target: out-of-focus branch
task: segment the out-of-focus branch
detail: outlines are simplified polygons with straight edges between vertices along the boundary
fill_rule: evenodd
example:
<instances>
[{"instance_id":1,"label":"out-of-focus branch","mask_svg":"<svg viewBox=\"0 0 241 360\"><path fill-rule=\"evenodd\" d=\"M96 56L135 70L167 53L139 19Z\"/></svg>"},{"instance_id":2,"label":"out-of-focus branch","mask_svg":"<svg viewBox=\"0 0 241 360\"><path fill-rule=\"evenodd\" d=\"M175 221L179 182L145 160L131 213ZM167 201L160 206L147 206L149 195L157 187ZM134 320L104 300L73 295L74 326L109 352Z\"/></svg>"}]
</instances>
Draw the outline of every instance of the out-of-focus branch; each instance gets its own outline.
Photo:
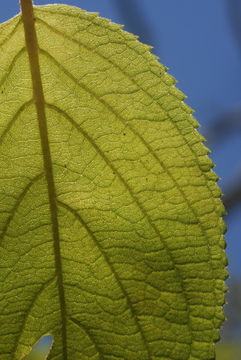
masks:
<instances>
[{"instance_id":1,"label":"out-of-focus branch","mask_svg":"<svg viewBox=\"0 0 241 360\"><path fill-rule=\"evenodd\" d=\"M225 311L228 321L225 322L223 332L222 330L223 336L223 340L228 341L235 339L233 338L240 339L241 331L241 326L240 328L241 320L241 287L240 280L231 278L229 281L229 291L227 295L227 304L225 307Z\"/></svg>"},{"instance_id":2,"label":"out-of-focus branch","mask_svg":"<svg viewBox=\"0 0 241 360\"><path fill-rule=\"evenodd\" d=\"M151 46L155 46L155 38L151 29L148 23L146 15L143 12L140 6L140 0L115 0L114 2L119 12L124 20L125 28L130 32L140 37L140 41Z\"/></svg>"},{"instance_id":3,"label":"out-of-focus branch","mask_svg":"<svg viewBox=\"0 0 241 360\"><path fill-rule=\"evenodd\" d=\"M220 139L225 136L230 135L235 132L241 131L241 109L239 108L231 112L220 117L208 131L206 137L209 142L215 143L220 142ZM234 35L239 49L241 54L241 0L227 0L227 7L229 18L230 24ZM239 180L235 180L235 185L224 195L223 200L225 206L228 211L239 203L241 202L241 176L239 176Z\"/></svg>"},{"instance_id":4,"label":"out-of-focus branch","mask_svg":"<svg viewBox=\"0 0 241 360\"><path fill-rule=\"evenodd\" d=\"M241 178L238 180L240 180L238 184L231 189L226 195L224 195L223 199L224 205L227 210L228 211L236 205L241 202Z\"/></svg>"},{"instance_id":5,"label":"out-of-focus branch","mask_svg":"<svg viewBox=\"0 0 241 360\"><path fill-rule=\"evenodd\" d=\"M215 143L220 142L221 138L225 136L226 137L234 133L234 132L241 131L241 108L237 108L219 117L214 123L208 130L205 136L209 142ZM241 53L241 0L227 0L227 8L228 18L234 35L238 46Z\"/></svg>"},{"instance_id":6,"label":"out-of-focus branch","mask_svg":"<svg viewBox=\"0 0 241 360\"><path fill-rule=\"evenodd\" d=\"M218 145L219 141L221 144L221 140L225 137L226 138L234 133L240 132L240 136L241 134L241 107L237 108L232 110L219 116L216 120L214 120L212 125L210 125L206 132L203 134L204 136L211 145L213 147L214 145Z\"/></svg>"},{"instance_id":7,"label":"out-of-focus branch","mask_svg":"<svg viewBox=\"0 0 241 360\"><path fill-rule=\"evenodd\" d=\"M241 20L240 22L241 16L241 4L240 0L227 0L227 5L230 23L240 51L241 53Z\"/></svg>"}]
</instances>

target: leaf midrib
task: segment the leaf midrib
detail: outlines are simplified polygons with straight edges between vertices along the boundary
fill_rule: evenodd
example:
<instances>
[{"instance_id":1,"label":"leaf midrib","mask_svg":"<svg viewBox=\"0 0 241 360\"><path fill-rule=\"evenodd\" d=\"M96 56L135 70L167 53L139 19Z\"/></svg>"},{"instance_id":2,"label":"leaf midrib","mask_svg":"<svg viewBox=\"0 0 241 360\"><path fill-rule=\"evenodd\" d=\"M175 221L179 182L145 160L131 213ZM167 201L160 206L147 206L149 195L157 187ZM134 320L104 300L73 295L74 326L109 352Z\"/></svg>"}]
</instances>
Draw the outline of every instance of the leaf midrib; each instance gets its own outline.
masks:
<instances>
[{"instance_id":1,"label":"leaf midrib","mask_svg":"<svg viewBox=\"0 0 241 360\"><path fill-rule=\"evenodd\" d=\"M28 54L32 81L33 95L36 108L42 151L45 174L47 185L50 211L53 237L55 262L56 271L58 286L60 305L62 329L63 353L63 359L67 360L67 347L66 324L66 307L63 283L63 276L61 259L60 242L58 216L57 212L56 191L55 187L52 162L49 141L45 107L45 103L39 60L39 50L35 26L35 22L33 10L32 0L21 0L22 18L24 28L26 45Z\"/></svg>"}]
</instances>

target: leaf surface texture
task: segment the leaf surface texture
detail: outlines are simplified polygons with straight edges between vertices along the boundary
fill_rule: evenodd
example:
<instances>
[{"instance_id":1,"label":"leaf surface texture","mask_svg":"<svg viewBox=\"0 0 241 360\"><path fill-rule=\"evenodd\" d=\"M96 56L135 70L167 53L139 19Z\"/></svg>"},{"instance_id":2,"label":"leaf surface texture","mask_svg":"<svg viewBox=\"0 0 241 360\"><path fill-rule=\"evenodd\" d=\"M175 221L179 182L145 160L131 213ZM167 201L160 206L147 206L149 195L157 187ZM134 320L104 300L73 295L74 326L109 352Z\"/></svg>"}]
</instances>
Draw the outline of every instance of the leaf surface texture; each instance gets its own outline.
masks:
<instances>
[{"instance_id":1,"label":"leaf surface texture","mask_svg":"<svg viewBox=\"0 0 241 360\"><path fill-rule=\"evenodd\" d=\"M223 318L225 268L223 210L212 164L202 138L196 130L197 124L190 109L183 101L185 97L175 86L175 81L158 62L148 46L139 43L135 37L109 21L76 8L60 6L35 7L35 21L48 131L47 141L50 149L57 222L53 224L53 211L49 203L48 174L45 170L36 111L32 93L32 84L21 16L16 17L0 27L0 223L0 350L2 360L20 360L27 354L34 343L45 334L53 334L54 343L49 359L62 360L208 360L214 359L214 346Z\"/></svg>"}]
</instances>

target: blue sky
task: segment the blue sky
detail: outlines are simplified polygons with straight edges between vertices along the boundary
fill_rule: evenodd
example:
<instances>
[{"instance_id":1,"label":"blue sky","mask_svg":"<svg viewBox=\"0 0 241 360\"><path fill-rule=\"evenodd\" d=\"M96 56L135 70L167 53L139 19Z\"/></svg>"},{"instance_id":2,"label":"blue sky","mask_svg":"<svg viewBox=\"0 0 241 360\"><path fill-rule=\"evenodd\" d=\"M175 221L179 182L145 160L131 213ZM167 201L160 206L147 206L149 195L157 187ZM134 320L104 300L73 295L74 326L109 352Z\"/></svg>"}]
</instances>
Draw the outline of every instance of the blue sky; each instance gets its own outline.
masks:
<instances>
[{"instance_id":1,"label":"blue sky","mask_svg":"<svg viewBox=\"0 0 241 360\"><path fill-rule=\"evenodd\" d=\"M125 29L137 33L146 29L146 36L142 33L142 39L154 46L153 52L160 57L160 61L169 68L169 73L176 77L178 81L178 87L188 96L187 103L195 110L195 114L201 126L200 131L205 134L218 117L234 109L241 107L241 53L238 48L232 29L227 9L227 0L204 0L200 1L186 0L147 0L66 0L57 2L81 7L89 11L98 11L100 15L122 24L126 24ZM220 184L224 191L232 184L235 175L241 174L241 129L221 139L215 145L211 143L207 145L213 147L211 156L216 164L215 170L221 179ZM229 227L226 237L228 245L229 269L232 276L241 276L241 269L239 255L241 248L241 243L239 239L239 226L241 215L241 205L232 210L227 220ZM9 0L1 4L0 22L5 21L19 12L18 0ZM131 5L127 12L121 10L118 5L118 1ZM51 3L56 3L57 1L34 0L36 5ZM134 14L134 21L129 21L130 13Z\"/></svg>"}]
</instances>

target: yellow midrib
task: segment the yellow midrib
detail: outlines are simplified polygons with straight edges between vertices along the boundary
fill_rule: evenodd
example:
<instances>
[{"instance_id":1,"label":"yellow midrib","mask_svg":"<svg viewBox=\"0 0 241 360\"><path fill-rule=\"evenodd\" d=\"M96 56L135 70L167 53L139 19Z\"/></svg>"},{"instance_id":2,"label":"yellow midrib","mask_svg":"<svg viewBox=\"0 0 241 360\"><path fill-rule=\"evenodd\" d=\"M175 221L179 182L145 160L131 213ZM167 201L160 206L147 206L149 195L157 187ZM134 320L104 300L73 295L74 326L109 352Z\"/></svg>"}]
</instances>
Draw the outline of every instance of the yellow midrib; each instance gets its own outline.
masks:
<instances>
[{"instance_id":1,"label":"yellow midrib","mask_svg":"<svg viewBox=\"0 0 241 360\"><path fill-rule=\"evenodd\" d=\"M36 107L42 151L45 174L47 184L52 227L55 259L56 272L58 281L58 286L60 302L62 326L63 352L63 359L67 360L66 320L66 310L65 297L63 283L63 278L61 258L60 243L59 228L57 211L56 192L54 180L52 163L49 143L47 123L45 108L45 102L42 82L40 69L38 44L34 16L32 0L20 0L22 15L22 19L24 27L26 45L28 53L32 80L33 96Z\"/></svg>"}]
</instances>

